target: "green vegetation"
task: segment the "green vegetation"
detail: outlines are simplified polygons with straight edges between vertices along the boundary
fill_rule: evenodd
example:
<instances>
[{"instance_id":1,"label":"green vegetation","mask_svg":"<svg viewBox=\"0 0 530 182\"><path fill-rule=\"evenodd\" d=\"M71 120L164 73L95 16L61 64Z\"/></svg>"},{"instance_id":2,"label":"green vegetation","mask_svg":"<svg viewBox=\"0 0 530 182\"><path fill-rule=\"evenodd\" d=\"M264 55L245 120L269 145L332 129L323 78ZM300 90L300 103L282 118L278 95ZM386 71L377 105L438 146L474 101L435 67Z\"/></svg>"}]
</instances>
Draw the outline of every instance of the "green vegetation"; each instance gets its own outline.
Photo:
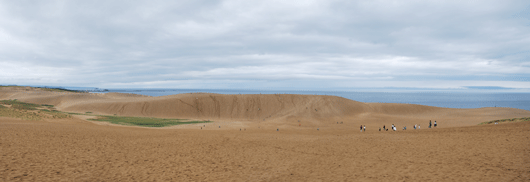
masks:
<instances>
[{"instance_id":1,"label":"green vegetation","mask_svg":"<svg viewBox=\"0 0 530 182\"><path fill-rule=\"evenodd\" d=\"M54 110L42 109L37 109L40 107L46 107L51 109L54 107L51 105L42 105L22 102L15 99L13 100L1 100L0 103L0 116L7 117L18 118L28 120L40 120L43 118L53 118L55 119L70 118L71 116L62 112ZM5 105L10 105L10 108L3 106Z\"/></svg>"},{"instance_id":2,"label":"green vegetation","mask_svg":"<svg viewBox=\"0 0 530 182\"><path fill-rule=\"evenodd\" d=\"M40 88L41 90L48 91L64 92L72 92L81 93L86 91L68 90L70 89L58 88L50 88L34 87L36 88Z\"/></svg>"},{"instance_id":3,"label":"green vegetation","mask_svg":"<svg viewBox=\"0 0 530 182\"><path fill-rule=\"evenodd\" d=\"M109 122L114 124L129 125L137 126L150 127L162 127L175 125L188 124L203 123L207 123L211 121L189 121L182 119L170 119L156 118L140 117L136 117L114 116L100 116L96 119L90 119L88 120L97 121L104 121Z\"/></svg>"},{"instance_id":4,"label":"green vegetation","mask_svg":"<svg viewBox=\"0 0 530 182\"><path fill-rule=\"evenodd\" d=\"M5 117L18 118L26 120L40 120L44 117L43 116L37 113L33 112L28 112L23 110L19 110L10 108L7 108L3 107L5 108L0 108L0 115L1 117Z\"/></svg>"},{"instance_id":5,"label":"green vegetation","mask_svg":"<svg viewBox=\"0 0 530 182\"><path fill-rule=\"evenodd\" d=\"M54 118L58 118L61 119L65 118L69 118L72 117L68 114L60 111L54 110L50 110L52 111L45 109L41 109L43 110L40 110Z\"/></svg>"},{"instance_id":6,"label":"green vegetation","mask_svg":"<svg viewBox=\"0 0 530 182\"><path fill-rule=\"evenodd\" d=\"M0 88L5 87L21 87L23 86L19 86L7 85L0 85Z\"/></svg>"},{"instance_id":7,"label":"green vegetation","mask_svg":"<svg viewBox=\"0 0 530 182\"><path fill-rule=\"evenodd\" d=\"M71 90L62 88L54 88L38 87L21 86L13 85L9 85L5 86L0 85L0 88L14 87L21 88L36 88L44 91L48 91L63 92L71 92L82 93L86 91Z\"/></svg>"},{"instance_id":8,"label":"green vegetation","mask_svg":"<svg viewBox=\"0 0 530 182\"><path fill-rule=\"evenodd\" d=\"M510 119L494 120L480 123L479 125L486 124L492 124L496 122L500 123L503 122L515 122L530 121L530 117L527 117L523 118L514 118Z\"/></svg>"},{"instance_id":9,"label":"green vegetation","mask_svg":"<svg viewBox=\"0 0 530 182\"><path fill-rule=\"evenodd\" d=\"M40 120L44 118L50 118L56 119L71 118L71 115L91 115L93 112L86 112L85 114L79 113L71 113L58 111L53 108L53 105L42 105L22 102L15 99L16 100L0 100L0 116L7 117L19 118L29 120ZM119 116L113 115L115 116L99 116L95 119L88 119L94 121L101 121L108 122L116 124L136 126L149 127L163 127L168 126L185 124L206 123L211 121L191 121L183 119L167 119L159 118L137 117L131 117ZM12 107L9 108L3 105L9 105ZM42 107L46 107L48 109L42 109Z\"/></svg>"},{"instance_id":10,"label":"green vegetation","mask_svg":"<svg viewBox=\"0 0 530 182\"><path fill-rule=\"evenodd\" d=\"M10 105L15 109L26 110L37 110L37 107L41 107L42 105L35 104L22 102L18 101L16 99L14 100L4 100L0 101L1 104Z\"/></svg>"}]
</instances>

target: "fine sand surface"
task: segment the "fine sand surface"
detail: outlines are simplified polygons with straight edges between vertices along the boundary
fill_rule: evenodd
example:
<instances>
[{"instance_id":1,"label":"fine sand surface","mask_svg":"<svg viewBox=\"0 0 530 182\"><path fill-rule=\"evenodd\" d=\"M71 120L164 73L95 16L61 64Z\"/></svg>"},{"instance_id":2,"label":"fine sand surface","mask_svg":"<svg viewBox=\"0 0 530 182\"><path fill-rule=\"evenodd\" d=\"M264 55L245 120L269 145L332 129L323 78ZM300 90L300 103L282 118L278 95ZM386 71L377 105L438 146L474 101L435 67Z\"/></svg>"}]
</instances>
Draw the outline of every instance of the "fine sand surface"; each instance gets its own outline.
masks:
<instances>
[{"instance_id":1,"label":"fine sand surface","mask_svg":"<svg viewBox=\"0 0 530 182\"><path fill-rule=\"evenodd\" d=\"M42 91L36 88L10 88L0 88L0 100L13 99L40 104L51 104L62 111L100 114L210 120L214 123L173 126L161 129L110 125L106 123L85 121L86 116L63 119L32 121L0 117L0 181L34 180L43 181L224 181L439 181L530 181L530 122L506 123L495 125L476 125L491 120L530 116L530 111L508 108L455 109L403 104L363 103L333 96L297 95L228 95L197 93L157 97L115 93L99 94ZM379 127L397 124L399 131L378 132ZM439 127L428 129L429 120L438 121ZM366 125L367 132L359 132L360 124ZM421 124L421 130L412 130L413 124ZM408 131L400 130L407 125Z\"/></svg>"}]
</instances>

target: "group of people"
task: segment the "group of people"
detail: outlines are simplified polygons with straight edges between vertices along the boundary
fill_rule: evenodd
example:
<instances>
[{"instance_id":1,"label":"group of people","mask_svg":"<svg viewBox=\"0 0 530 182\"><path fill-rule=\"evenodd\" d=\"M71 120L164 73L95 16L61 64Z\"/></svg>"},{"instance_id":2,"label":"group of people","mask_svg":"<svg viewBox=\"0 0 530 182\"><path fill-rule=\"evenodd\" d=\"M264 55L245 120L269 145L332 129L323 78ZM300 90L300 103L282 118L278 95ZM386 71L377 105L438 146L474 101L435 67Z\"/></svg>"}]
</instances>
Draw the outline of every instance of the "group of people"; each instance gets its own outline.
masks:
<instances>
[{"instance_id":1,"label":"group of people","mask_svg":"<svg viewBox=\"0 0 530 182\"><path fill-rule=\"evenodd\" d=\"M429 128L431 128L432 124L432 123L431 119L429 123ZM434 123L434 127L437 127L437 123L435 119Z\"/></svg>"},{"instance_id":2,"label":"group of people","mask_svg":"<svg viewBox=\"0 0 530 182\"><path fill-rule=\"evenodd\" d=\"M393 124L392 123L391 130L396 131L397 129L397 127ZM422 127L419 124L418 125L414 125L414 129L419 129ZM384 125L382 129L384 131L388 131L388 130L385 125ZM432 120L430 120L429 123L429 128L431 128L433 124L432 125ZM437 121L434 121L434 127L437 127ZM407 129L405 125L403 128L403 130L406 130ZM361 124L361 131L363 131L363 127ZM381 128L379 128L379 131L381 131Z\"/></svg>"},{"instance_id":3,"label":"group of people","mask_svg":"<svg viewBox=\"0 0 530 182\"><path fill-rule=\"evenodd\" d=\"M361 125L360 128L360 130L361 132L366 131L366 126ZM397 127L393 124L392 123L391 130L396 131L397 131ZM418 125L414 125L414 129L419 129L422 127L419 124ZM382 131L388 131L388 130L385 125L384 125L382 129L384 130ZM429 123L429 127L430 129L432 125L432 121L430 119ZM437 121L434 121L434 127L437 127ZM403 130L406 130L406 125L404 128L403 126ZM277 128L277 131L279 131L279 128ZM317 128L317 131L319 131L319 128ZM381 128L379 128L379 131L381 131ZM241 132L241 127L240 130ZM497 124L496 122L495 124ZM219 127L220 129L220 126ZM201 128L202 130L202 127ZM245 130L246 132L246 129Z\"/></svg>"},{"instance_id":4,"label":"group of people","mask_svg":"<svg viewBox=\"0 0 530 182\"><path fill-rule=\"evenodd\" d=\"M396 131L397 129L394 124L392 124L391 129L391 130ZM383 131L388 131L388 128L387 130L386 125L383 126ZM381 131L381 128L379 128L379 131Z\"/></svg>"}]
</instances>

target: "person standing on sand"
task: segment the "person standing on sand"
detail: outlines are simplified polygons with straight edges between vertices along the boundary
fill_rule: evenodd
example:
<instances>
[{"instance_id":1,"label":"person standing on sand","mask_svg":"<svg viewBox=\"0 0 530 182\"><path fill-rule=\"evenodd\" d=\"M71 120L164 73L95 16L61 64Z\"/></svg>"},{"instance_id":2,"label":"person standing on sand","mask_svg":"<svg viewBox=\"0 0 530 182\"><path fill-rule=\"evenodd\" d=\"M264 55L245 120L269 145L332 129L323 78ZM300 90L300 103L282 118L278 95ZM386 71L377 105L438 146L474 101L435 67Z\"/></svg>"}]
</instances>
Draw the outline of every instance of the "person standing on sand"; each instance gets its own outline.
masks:
<instances>
[{"instance_id":1,"label":"person standing on sand","mask_svg":"<svg viewBox=\"0 0 530 182\"><path fill-rule=\"evenodd\" d=\"M386 129L385 124L383 127L383 131L387 130Z\"/></svg>"},{"instance_id":2,"label":"person standing on sand","mask_svg":"<svg viewBox=\"0 0 530 182\"><path fill-rule=\"evenodd\" d=\"M420 125L418 123L418 129L420 129Z\"/></svg>"},{"instance_id":3,"label":"person standing on sand","mask_svg":"<svg viewBox=\"0 0 530 182\"><path fill-rule=\"evenodd\" d=\"M361 133L363 130L362 131L363 128L361 124L360 129Z\"/></svg>"},{"instance_id":4,"label":"person standing on sand","mask_svg":"<svg viewBox=\"0 0 530 182\"><path fill-rule=\"evenodd\" d=\"M437 127L437 122L435 120L434 125L434 127Z\"/></svg>"},{"instance_id":5,"label":"person standing on sand","mask_svg":"<svg viewBox=\"0 0 530 182\"><path fill-rule=\"evenodd\" d=\"M429 123L429 127L430 129L432 125L432 121L430 119Z\"/></svg>"},{"instance_id":6,"label":"person standing on sand","mask_svg":"<svg viewBox=\"0 0 530 182\"><path fill-rule=\"evenodd\" d=\"M364 124L363 131L367 130L366 129L366 126Z\"/></svg>"}]
</instances>

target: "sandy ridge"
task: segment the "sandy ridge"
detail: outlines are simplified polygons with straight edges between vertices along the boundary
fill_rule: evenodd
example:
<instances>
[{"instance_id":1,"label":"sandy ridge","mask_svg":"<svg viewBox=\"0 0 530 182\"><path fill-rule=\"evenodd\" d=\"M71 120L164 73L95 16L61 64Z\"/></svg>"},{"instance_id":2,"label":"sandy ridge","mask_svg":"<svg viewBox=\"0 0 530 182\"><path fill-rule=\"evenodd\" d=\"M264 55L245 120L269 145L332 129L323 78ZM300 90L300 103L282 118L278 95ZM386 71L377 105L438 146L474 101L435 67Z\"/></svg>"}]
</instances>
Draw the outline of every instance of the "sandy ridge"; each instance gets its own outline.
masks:
<instances>
[{"instance_id":1,"label":"sandy ridge","mask_svg":"<svg viewBox=\"0 0 530 182\"><path fill-rule=\"evenodd\" d=\"M70 112L93 112L94 114L111 115L153 117L191 119L210 120L222 122L244 122L242 126L252 127L264 125L269 125L273 127L320 127L330 127L341 121L349 127L353 127L357 125L366 125L372 128L376 128L393 124L400 126L411 126L415 124L419 124L427 128L429 120L441 122L440 127L470 126L491 120L518 117L530 117L530 111L511 108L453 109L410 104L378 103L363 103L336 96L314 95L271 94L228 95L204 93L192 93L153 97L132 94L114 93L81 93L40 91L32 88L21 90L3 88L0 92L0 99L18 99L22 101L40 104L50 104L63 111Z\"/></svg>"}]
</instances>

